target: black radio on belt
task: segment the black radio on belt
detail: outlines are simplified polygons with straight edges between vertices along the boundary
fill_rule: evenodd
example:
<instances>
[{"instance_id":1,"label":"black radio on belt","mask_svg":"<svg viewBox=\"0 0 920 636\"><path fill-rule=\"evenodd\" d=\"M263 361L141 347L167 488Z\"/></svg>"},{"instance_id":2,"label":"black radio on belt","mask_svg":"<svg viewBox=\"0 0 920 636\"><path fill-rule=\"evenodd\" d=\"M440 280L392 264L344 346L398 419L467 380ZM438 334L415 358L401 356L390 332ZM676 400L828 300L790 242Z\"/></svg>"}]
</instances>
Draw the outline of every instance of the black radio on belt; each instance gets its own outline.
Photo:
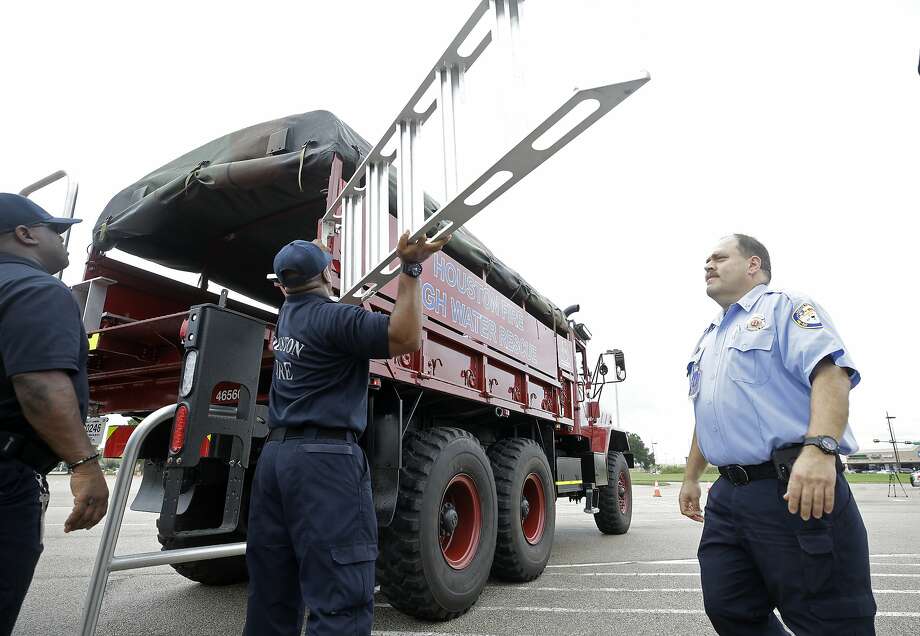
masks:
<instances>
[{"instance_id":1,"label":"black radio on belt","mask_svg":"<svg viewBox=\"0 0 920 636\"><path fill-rule=\"evenodd\" d=\"M0 459L17 460L27 465L41 474L47 474L61 461L44 443L36 442L27 438L23 435L0 430Z\"/></svg>"},{"instance_id":2,"label":"black radio on belt","mask_svg":"<svg viewBox=\"0 0 920 636\"><path fill-rule=\"evenodd\" d=\"M796 444L777 449L772 452L771 459L776 471L776 475L779 480L787 483L791 475L793 464L803 448L802 444Z\"/></svg>"}]
</instances>

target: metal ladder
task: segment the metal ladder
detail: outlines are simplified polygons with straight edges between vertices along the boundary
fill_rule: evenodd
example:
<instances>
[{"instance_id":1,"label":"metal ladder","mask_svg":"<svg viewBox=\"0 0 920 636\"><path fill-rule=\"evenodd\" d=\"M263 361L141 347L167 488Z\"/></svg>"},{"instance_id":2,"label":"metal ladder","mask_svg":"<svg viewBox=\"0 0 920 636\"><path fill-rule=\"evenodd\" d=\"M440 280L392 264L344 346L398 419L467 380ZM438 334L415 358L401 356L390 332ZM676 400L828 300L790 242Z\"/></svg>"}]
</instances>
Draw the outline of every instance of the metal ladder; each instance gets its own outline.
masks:
<instances>
[{"instance_id":1,"label":"metal ladder","mask_svg":"<svg viewBox=\"0 0 920 636\"><path fill-rule=\"evenodd\" d=\"M129 438L123 455L122 468L118 473L109 504L109 508L90 579L90 584L82 614L80 635L91 636L95 633L109 575L113 572L148 567L243 555L247 549L245 542L116 556L114 554L134 475L134 468L142 445L147 436L163 422L172 418L178 405L172 404L163 407L147 416L137 427Z\"/></svg>"},{"instance_id":2,"label":"metal ladder","mask_svg":"<svg viewBox=\"0 0 920 636\"><path fill-rule=\"evenodd\" d=\"M334 235L341 232L341 302L357 304L369 298L397 275L396 250L390 239L390 173L395 171L397 236L408 230L411 241L434 232L432 239L450 235L611 110L650 79L647 73L637 79L577 91L500 159L458 193L456 121L459 100L466 73L493 42L498 44L505 62L505 81L512 81L515 72L514 45L518 37L521 0L482 0L371 151L357 169L321 220L319 237L328 245ZM426 220L424 210L424 191L419 174L418 140L424 126L436 109L441 113L442 170L448 203ZM468 56L459 51L483 20L491 20L490 28ZM426 106L419 104L435 85L439 88L438 97Z\"/></svg>"},{"instance_id":3,"label":"metal ladder","mask_svg":"<svg viewBox=\"0 0 920 636\"><path fill-rule=\"evenodd\" d=\"M59 170L23 188L19 193L21 196L28 197L35 192L44 188L54 183L63 178L67 178L67 191L65 196L64 211L64 218L72 219L74 217L76 202L79 190L78 182L69 176L65 170ZM64 249L67 250L69 243L72 228L68 228L64 235ZM59 279L63 277L63 269L58 275Z\"/></svg>"}]
</instances>

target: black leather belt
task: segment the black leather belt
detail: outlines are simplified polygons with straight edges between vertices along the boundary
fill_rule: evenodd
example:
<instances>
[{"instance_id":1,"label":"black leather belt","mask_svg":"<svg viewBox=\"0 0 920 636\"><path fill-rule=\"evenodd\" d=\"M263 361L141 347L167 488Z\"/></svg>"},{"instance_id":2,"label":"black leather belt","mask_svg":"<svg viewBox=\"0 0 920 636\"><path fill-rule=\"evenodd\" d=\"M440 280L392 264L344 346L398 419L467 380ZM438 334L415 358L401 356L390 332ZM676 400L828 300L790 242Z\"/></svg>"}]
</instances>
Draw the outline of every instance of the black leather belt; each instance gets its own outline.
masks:
<instances>
[{"instance_id":1,"label":"black leather belt","mask_svg":"<svg viewBox=\"0 0 920 636\"><path fill-rule=\"evenodd\" d=\"M334 439L343 440L354 442L356 439L354 432L347 429L318 427L312 426L302 426L300 427L277 427L272 429L268 437L268 441L282 441L290 439Z\"/></svg>"},{"instance_id":2,"label":"black leather belt","mask_svg":"<svg viewBox=\"0 0 920 636\"><path fill-rule=\"evenodd\" d=\"M718 466L719 473L731 483L736 486L746 485L752 481L766 479L776 479L778 477L775 465L771 462L766 462L756 465L734 465Z\"/></svg>"},{"instance_id":3,"label":"black leather belt","mask_svg":"<svg viewBox=\"0 0 920 636\"><path fill-rule=\"evenodd\" d=\"M780 475L777 468L777 464L773 461L755 465L733 465L719 466L717 471L734 486L741 486L746 485L753 481L765 479L780 479L785 482L791 473L793 459L787 463L781 462L785 475ZM837 472L842 474L844 467L838 455L835 459Z\"/></svg>"}]
</instances>

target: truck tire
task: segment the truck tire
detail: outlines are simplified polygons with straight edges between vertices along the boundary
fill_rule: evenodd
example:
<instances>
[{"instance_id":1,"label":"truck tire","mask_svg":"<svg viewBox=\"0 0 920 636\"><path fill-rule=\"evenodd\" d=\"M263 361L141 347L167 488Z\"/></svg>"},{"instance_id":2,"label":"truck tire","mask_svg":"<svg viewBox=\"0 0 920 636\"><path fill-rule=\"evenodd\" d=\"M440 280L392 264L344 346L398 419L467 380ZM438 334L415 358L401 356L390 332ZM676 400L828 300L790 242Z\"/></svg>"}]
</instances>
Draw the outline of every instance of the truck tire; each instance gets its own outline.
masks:
<instances>
[{"instance_id":1,"label":"truck tire","mask_svg":"<svg viewBox=\"0 0 920 636\"><path fill-rule=\"evenodd\" d=\"M627 532L631 523L632 507L632 499L631 478L626 460L619 451L608 451L607 458L608 486L598 488L598 504L599 512L594 515L595 522L599 530L605 534L623 534Z\"/></svg>"},{"instance_id":2,"label":"truck tire","mask_svg":"<svg viewBox=\"0 0 920 636\"><path fill-rule=\"evenodd\" d=\"M492 574L498 578L515 582L532 581L543 572L549 559L553 542L555 521L555 491L551 469L543 449L534 441L521 438L511 438L500 441L491 447L488 454L495 478L497 493L498 523L497 540Z\"/></svg>"},{"instance_id":3,"label":"truck tire","mask_svg":"<svg viewBox=\"0 0 920 636\"><path fill-rule=\"evenodd\" d=\"M464 430L453 428L435 428L427 431L408 433L404 441L403 467L400 472L398 499L394 518L389 527L381 529L377 570L381 591L395 608L409 615L428 620L448 620L464 614L477 600L487 581L495 552L497 521L495 482L489 461L477 439Z\"/></svg>"},{"instance_id":4,"label":"truck tire","mask_svg":"<svg viewBox=\"0 0 920 636\"><path fill-rule=\"evenodd\" d=\"M230 557L183 563L171 564L172 568L180 575L190 580L209 586L222 586L242 583L248 581L248 572L244 555ZM245 534L234 533L230 535L221 535L197 537L174 537L167 539L158 535L159 541L165 550L240 542L246 541Z\"/></svg>"}]
</instances>

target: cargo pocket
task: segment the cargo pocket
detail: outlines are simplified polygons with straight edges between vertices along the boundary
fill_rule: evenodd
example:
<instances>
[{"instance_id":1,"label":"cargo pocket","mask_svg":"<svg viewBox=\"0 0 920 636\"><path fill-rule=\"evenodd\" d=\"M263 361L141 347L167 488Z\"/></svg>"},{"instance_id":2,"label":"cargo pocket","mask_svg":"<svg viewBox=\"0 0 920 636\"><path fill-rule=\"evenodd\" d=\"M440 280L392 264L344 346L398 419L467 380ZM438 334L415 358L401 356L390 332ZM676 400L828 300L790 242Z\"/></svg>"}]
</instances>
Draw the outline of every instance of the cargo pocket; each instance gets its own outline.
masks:
<instances>
[{"instance_id":1,"label":"cargo pocket","mask_svg":"<svg viewBox=\"0 0 920 636\"><path fill-rule=\"evenodd\" d=\"M833 539L829 530L820 532L802 533L797 535L798 541L802 551L802 560L807 598L814 598L828 592L833 580L834 564Z\"/></svg>"},{"instance_id":2,"label":"cargo pocket","mask_svg":"<svg viewBox=\"0 0 920 636\"><path fill-rule=\"evenodd\" d=\"M764 384L769 378L771 365L770 358L775 338L775 333L773 329L765 329L757 332L739 331L732 342L728 345L727 374L733 381L756 385Z\"/></svg>"},{"instance_id":3,"label":"cargo pocket","mask_svg":"<svg viewBox=\"0 0 920 636\"><path fill-rule=\"evenodd\" d=\"M874 616L877 609L876 603L873 597L869 595L845 597L809 602L809 608L816 617L827 620L864 618Z\"/></svg>"},{"instance_id":4,"label":"cargo pocket","mask_svg":"<svg viewBox=\"0 0 920 636\"><path fill-rule=\"evenodd\" d=\"M375 581L375 563L378 551L377 545L373 543L356 543L351 545L335 546L331 548L331 555L333 563L333 572L330 597L331 609L336 610L366 605L372 601Z\"/></svg>"}]
</instances>

